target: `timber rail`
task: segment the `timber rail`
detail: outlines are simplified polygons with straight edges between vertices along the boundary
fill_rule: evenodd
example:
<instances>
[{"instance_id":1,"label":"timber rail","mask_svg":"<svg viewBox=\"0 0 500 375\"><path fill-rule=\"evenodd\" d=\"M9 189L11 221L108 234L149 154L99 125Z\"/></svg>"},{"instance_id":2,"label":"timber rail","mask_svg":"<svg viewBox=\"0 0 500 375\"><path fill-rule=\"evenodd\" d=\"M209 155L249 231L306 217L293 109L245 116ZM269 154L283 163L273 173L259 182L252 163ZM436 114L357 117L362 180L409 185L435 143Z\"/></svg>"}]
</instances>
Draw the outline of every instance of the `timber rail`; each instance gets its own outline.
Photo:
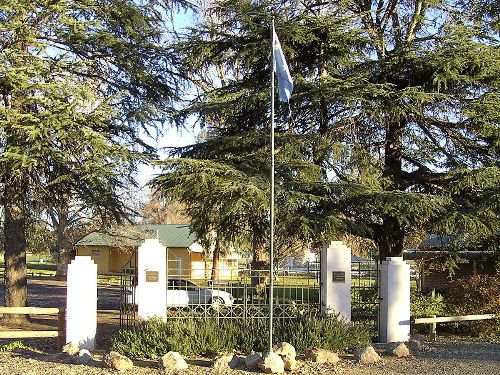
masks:
<instances>
[{"instance_id":1,"label":"timber rail","mask_svg":"<svg viewBox=\"0 0 500 375\"><path fill-rule=\"evenodd\" d=\"M58 326L57 330L35 330L31 331L19 330L6 330L0 331L0 339L23 338L58 338L58 347L60 350L65 343L65 328L66 323L65 316L65 310L57 308L24 307L8 307L0 306L0 314L4 315L6 314L29 315L58 315Z\"/></svg>"},{"instance_id":2,"label":"timber rail","mask_svg":"<svg viewBox=\"0 0 500 375\"><path fill-rule=\"evenodd\" d=\"M435 314L430 317L420 318L416 318L414 321L415 324L430 324L430 334L432 341L435 341L437 336L436 330L437 326L437 323L453 322L482 320L495 319L500 318L493 314L484 314L480 315L467 315L461 316L441 317L437 317Z\"/></svg>"}]
</instances>

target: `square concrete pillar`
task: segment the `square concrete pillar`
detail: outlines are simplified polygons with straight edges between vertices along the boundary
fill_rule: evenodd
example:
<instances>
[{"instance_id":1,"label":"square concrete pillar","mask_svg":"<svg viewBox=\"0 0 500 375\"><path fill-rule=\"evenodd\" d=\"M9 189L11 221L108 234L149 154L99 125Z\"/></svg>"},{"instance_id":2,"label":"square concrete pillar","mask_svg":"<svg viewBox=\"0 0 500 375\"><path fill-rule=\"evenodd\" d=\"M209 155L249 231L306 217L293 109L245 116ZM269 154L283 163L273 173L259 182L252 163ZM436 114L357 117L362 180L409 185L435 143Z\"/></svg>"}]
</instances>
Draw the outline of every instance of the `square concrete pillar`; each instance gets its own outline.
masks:
<instances>
[{"instance_id":1,"label":"square concrete pillar","mask_svg":"<svg viewBox=\"0 0 500 375\"><path fill-rule=\"evenodd\" d=\"M333 241L329 244L324 246L320 251L321 256L320 260L321 264L320 270L321 292L321 312L326 314L339 313L349 322L351 318L351 250L340 241Z\"/></svg>"},{"instance_id":2,"label":"square concrete pillar","mask_svg":"<svg viewBox=\"0 0 500 375\"><path fill-rule=\"evenodd\" d=\"M166 261L166 248L162 245L158 239L146 239L144 243L138 248L138 278L137 282L135 300L138 307L138 316L143 319L147 319L155 316L166 320L166 272L167 268Z\"/></svg>"},{"instance_id":3,"label":"square concrete pillar","mask_svg":"<svg viewBox=\"0 0 500 375\"><path fill-rule=\"evenodd\" d=\"M76 256L74 260L68 265L67 282L66 328L66 341L76 343L80 348L90 350L95 349L95 339L97 324L97 266L90 256Z\"/></svg>"},{"instance_id":4,"label":"square concrete pillar","mask_svg":"<svg viewBox=\"0 0 500 375\"><path fill-rule=\"evenodd\" d=\"M380 272L380 318L379 335L380 341L384 343L393 342L408 341L410 334L410 265L404 261L402 257L389 257L382 262Z\"/></svg>"}]
</instances>

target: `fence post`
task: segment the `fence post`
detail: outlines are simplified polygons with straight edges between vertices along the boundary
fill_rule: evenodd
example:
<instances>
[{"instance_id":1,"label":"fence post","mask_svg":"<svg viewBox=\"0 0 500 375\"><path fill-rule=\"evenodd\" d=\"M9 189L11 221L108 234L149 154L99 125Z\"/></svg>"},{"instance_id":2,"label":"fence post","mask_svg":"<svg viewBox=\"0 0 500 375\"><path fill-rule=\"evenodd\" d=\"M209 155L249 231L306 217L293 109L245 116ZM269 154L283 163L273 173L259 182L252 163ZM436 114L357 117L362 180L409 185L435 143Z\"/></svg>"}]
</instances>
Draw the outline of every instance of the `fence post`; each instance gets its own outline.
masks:
<instances>
[{"instance_id":1,"label":"fence post","mask_svg":"<svg viewBox=\"0 0 500 375\"><path fill-rule=\"evenodd\" d=\"M404 261L402 257L389 257L382 262L380 272L380 295L381 299L380 308L380 316L379 335L380 341L384 343L391 342L408 341L410 332L410 265Z\"/></svg>"},{"instance_id":2,"label":"fence post","mask_svg":"<svg viewBox=\"0 0 500 375\"><path fill-rule=\"evenodd\" d=\"M434 322L430 324L430 336L432 342L436 341L437 335L437 324L438 323ZM431 315L432 318L436 318L436 315Z\"/></svg>"},{"instance_id":3,"label":"fence post","mask_svg":"<svg viewBox=\"0 0 500 375\"><path fill-rule=\"evenodd\" d=\"M66 343L66 312L64 308L60 308L58 314L58 334L59 332L58 341L58 351L62 350L62 348Z\"/></svg>"},{"instance_id":4,"label":"fence post","mask_svg":"<svg viewBox=\"0 0 500 375\"><path fill-rule=\"evenodd\" d=\"M340 241L333 241L329 244L324 246L320 251L320 262L321 312L327 314L338 313L342 315L347 321L351 321L351 250Z\"/></svg>"}]
</instances>

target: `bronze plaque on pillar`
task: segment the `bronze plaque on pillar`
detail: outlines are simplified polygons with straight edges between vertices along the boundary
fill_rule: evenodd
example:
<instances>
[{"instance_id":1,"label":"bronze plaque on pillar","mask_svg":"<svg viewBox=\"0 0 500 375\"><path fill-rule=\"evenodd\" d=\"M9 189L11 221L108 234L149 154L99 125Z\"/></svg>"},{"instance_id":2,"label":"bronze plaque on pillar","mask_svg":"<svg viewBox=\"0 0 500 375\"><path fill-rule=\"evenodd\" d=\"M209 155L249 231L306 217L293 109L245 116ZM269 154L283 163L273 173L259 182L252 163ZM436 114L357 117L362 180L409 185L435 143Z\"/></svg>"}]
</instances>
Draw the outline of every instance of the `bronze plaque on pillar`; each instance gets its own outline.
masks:
<instances>
[{"instance_id":1,"label":"bronze plaque on pillar","mask_svg":"<svg viewBox=\"0 0 500 375\"><path fill-rule=\"evenodd\" d=\"M345 271L333 271L332 274L332 282L337 283L345 283Z\"/></svg>"},{"instance_id":2,"label":"bronze plaque on pillar","mask_svg":"<svg viewBox=\"0 0 500 375\"><path fill-rule=\"evenodd\" d=\"M146 277L145 281L148 282L158 282L159 280L159 271L145 271L146 275Z\"/></svg>"}]
</instances>

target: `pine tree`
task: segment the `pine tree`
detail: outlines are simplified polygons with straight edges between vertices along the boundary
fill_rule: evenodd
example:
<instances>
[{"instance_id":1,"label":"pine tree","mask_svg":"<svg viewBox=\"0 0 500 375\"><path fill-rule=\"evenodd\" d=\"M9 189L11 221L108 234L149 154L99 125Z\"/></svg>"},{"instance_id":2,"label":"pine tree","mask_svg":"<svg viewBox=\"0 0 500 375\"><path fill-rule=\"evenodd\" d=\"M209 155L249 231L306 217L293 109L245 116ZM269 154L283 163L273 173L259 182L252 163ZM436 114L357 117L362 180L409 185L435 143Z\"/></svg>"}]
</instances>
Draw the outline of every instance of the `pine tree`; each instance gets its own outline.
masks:
<instances>
[{"instance_id":1,"label":"pine tree","mask_svg":"<svg viewBox=\"0 0 500 375\"><path fill-rule=\"evenodd\" d=\"M164 13L156 1L146 2L96 0L88 1L6 0L0 8L0 57L3 61L0 70L0 137L2 153L0 160L0 171L4 212L5 260L5 306L24 306L27 302L26 275L26 223L30 216L30 208L42 202L64 201L67 196L78 197L84 205L110 209L116 214L121 214L116 192L123 184L123 175L147 152L152 151L138 137L140 127L152 121L163 121L176 92L171 59L164 46L167 36L162 34Z\"/></svg>"},{"instance_id":2,"label":"pine tree","mask_svg":"<svg viewBox=\"0 0 500 375\"><path fill-rule=\"evenodd\" d=\"M259 244L265 243L267 222L268 161L266 140L269 127L269 23L273 17L296 87L290 103L293 121L289 121L286 105L280 108L277 128L278 188L278 227L285 235L319 240L340 230L374 240L381 258L401 255L406 238L422 231L454 235L456 246L464 242L479 243L499 234L499 76L498 21L493 2L456 1L450 2L350 0L332 3L310 1L273 3L230 0L215 3L211 9L217 16L217 22L205 19L188 33L176 49L187 62L183 67L200 93L179 112L179 123L193 114L212 137L207 141L178 151L181 160L167 162L164 174L156 180L158 187L167 193L173 193L193 210L191 217L200 216L204 226L216 225L231 240L238 235L256 238ZM293 166L298 166L313 173L303 173Z\"/></svg>"}]
</instances>

